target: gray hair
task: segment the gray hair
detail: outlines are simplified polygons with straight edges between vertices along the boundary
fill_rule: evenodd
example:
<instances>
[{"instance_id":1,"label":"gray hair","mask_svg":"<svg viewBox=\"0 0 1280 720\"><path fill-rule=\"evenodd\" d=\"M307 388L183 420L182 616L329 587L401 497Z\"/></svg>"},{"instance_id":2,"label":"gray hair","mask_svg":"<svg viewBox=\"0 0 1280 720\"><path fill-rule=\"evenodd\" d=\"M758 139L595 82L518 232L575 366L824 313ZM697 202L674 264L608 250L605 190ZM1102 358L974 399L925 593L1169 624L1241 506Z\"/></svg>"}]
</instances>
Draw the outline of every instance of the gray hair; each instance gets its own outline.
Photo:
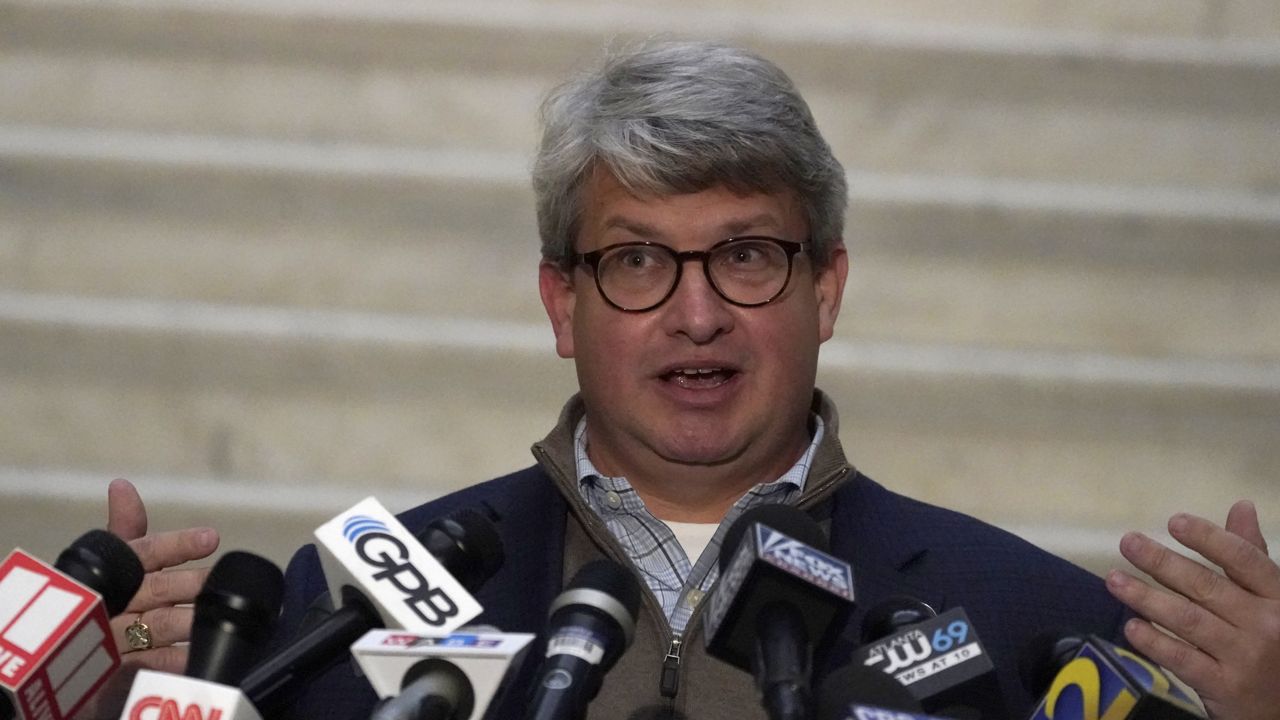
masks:
<instances>
[{"instance_id":1,"label":"gray hair","mask_svg":"<svg viewBox=\"0 0 1280 720\"><path fill-rule=\"evenodd\" d=\"M543 258L566 265L573 254L581 210L580 190L598 167L610 171L624 188L635 194L662 196L695 192L718 186L742 193L793 191L807 211L815 262L821 268L829 262L832 245L841 238L848 195L844 170L819 132L810 111L788 76L773 63L742 49L707 42L662 42L607 56L598 68L573 78L553 90L542 105L543 136L532 171Z\"/></svg>"}]
</instances>

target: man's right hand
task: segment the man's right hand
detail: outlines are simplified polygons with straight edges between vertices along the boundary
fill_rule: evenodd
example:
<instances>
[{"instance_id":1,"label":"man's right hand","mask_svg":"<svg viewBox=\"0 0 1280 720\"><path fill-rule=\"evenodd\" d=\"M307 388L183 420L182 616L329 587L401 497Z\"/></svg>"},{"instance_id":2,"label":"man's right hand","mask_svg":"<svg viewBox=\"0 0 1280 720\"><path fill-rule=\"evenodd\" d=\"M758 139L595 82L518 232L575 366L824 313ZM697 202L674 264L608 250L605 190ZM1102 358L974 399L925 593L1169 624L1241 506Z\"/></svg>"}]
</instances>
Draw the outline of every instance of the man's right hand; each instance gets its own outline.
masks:
<instances>
[{"instance_id":1,"label":"man's right hand","mask_svg":"<svg viewBox=\"0 0 1280 720\"><path fill-rule=\"evenodd\" d=\"M205 581L209 568L175 569L180 564L209 557L218 548L219 536L213 528L194 528L147 535L148 521L145 507L135 487L128 480L116 479L108 487L108 530L126 541L138 556L146 573L142 584L124 612L111 620L110 625L116 643L122 654L122 666L77 715L77 720L114 720L119 717L136 673L143 669L179 674L185 669L193 616L192 604ZM126 637L126 629L136 621L144 623L150 629L151 645L145 649L133 649Z\"/></svg>"}]
</instances>

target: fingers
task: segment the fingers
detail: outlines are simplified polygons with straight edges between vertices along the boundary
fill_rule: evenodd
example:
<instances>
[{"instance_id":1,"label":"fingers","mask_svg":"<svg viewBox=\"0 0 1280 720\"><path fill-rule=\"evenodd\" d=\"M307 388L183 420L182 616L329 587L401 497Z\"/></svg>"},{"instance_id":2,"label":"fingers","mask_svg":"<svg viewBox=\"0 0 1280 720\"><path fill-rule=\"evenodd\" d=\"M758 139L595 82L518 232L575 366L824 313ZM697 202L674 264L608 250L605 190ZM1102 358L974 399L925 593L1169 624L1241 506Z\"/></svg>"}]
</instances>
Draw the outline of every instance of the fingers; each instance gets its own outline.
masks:
<instances>
[{"instance_id":1,"label":"fingers","mask_svg":"<svg viewBox=\"0 0 1280 720\"><path fill-rule=\"evenodd\" d=\"M1251 609L1250 596L1230 580L1195 561L1181 555L1140 533L1128 533L1122 539L1120 547L1123 556L1162 585L1180 594L1198 606L1237 626L1249 619L1240 616ZM1173 603L1155 602L1160 596L1147 594L1136 591L1133 599L1142 602L1142 606L1129 605L1141 614L1181 634L1188 621L1199 620L1188 613L1179 623L1179 618L1147 614L1173 608ZM1174 625L1166 624L1167 621L1175 621Z\"/></svg>"},{"instance_id":2,"label":"fingers","mask_svg":"<svg viewBox=\"0 0 1280 720\"><path fill-rule=\"evenodd\" d=\"M1215 659L1182 640L1164 633L1145 620L1135 618L1127 622L1124 629L1125 636L1134 649L1157 664L1170 670L1182 680L1195 688L1215 687L1220 684L1221 667Z\"/></svg>"},{"instance_id":3,"label":"fingers","mask_svg":"<svg viewBox=\"0 0 1280 720\"><path fill-rule=\"evenodd\" d=\"M185 672L188 657L189 645L178 645L155 648L150 650L133 652L128 653L122 657L122 665L132 669L133 673L141 669L145 669L181 675Z\"/></svg>"},{"instance_id":4,"label":"fingers","mask_svg":"<svg viewBox=\"0 0 1280 720\"><path fill-rule=\"evenodd\" d=\"M187 561L201 559L209 556L217 549L219 542L218 532L211 528L191 528L183 530L159 533L139 537L130 541L130 546L138 556L145 570L149 573L154 571L179 565Z\"/></svg>"},{"instance_id":5,"label":"fingers","mask_svg":"<svg viewBox=\"0 0 1280 720\"><path fill-rule=\"evenodd\" d=\"M1224 570L1236 584L1258 596L1280 599L1280 569L1256 543L1239 534L1220 528L1206 519L1186 514L1179 514L1170 519L1168 528L1171 534L1178 542L1197 552ZM1234 521L1245 533L1254 535L1265 548L1265 543L1257 526L1256 513L1238 505L1233 510L1237 516Z\"/></svg>"},{"instance_id":6,"label":"fingers","mask_svg":"<svg viewBox=\"0 0 1280 720\"><path fill-rule=\"evenodd\" d=\"M107 527L108 531L127 541L135 540L145 535L147 530L147 519L145 507L135 487L127 480L120 478L111 482L108 487L108 518Z\"/></svg>"},{"instance_id":7,"label":"fingers","mask_svg":"<svg viewBox=\"0 0 1280 720\"><path fill-rule=\"evenodd\" d=\"M1188 642L1176 647L1162 641L1160 647L1172 653L1175 649L1180 653L1200 648L1214 657L1220 657L1230 652L1230 645L1233 641L1235 628L1215 614L1184 597L1153 587L1142 581L1118 570L1113 570L1106 578L1107 587L1115 597L1146 618L1169 629Z\"/></svg>"},{"instance_id":8,"label":"fingers","mask_svg":"<svg viewBox=\"0 0 1280 720\"><path fill-rule=\"evenodd\" d=\"M210 572L210 568L194 568L196 569L170 570L147 573L139 590L131 600L126 610L127 613L138 613L161 607L194 602Z\"/></svg>"}]
</instances>

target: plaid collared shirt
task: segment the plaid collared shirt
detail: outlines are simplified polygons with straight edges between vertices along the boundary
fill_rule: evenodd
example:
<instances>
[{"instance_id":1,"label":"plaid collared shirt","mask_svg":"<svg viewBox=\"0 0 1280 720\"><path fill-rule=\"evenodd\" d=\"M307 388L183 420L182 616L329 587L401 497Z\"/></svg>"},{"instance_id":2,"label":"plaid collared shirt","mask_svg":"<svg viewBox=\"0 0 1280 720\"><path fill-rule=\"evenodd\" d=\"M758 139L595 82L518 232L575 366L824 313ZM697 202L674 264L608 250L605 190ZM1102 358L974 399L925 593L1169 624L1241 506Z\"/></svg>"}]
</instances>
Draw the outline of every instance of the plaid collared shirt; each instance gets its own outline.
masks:
<instances>
[{"instance_id":1,"label":"plaid collared shirt","mask_svg":"<svg viewBox=\"0 0 1280 720\"><path fill-rule=\"evenodd\" d=\"M587 456L586 420L581 418L576 428L574 441L578 487L587 504L603 521L610 533L617 539L641 574L647 586L660 602L674 632L682 633L692 612L718 577L718 558L723 537L736 519L748 508L771 503L790 504L802 494L813 455L824 433L824 422L813 414L814 437L803 456L778 480L752 487L730 509L717 528L711 540L695 563L690 561L671 529L647 510L639 496L625 478L602 476Z\"/></svg>"}]
</instances>

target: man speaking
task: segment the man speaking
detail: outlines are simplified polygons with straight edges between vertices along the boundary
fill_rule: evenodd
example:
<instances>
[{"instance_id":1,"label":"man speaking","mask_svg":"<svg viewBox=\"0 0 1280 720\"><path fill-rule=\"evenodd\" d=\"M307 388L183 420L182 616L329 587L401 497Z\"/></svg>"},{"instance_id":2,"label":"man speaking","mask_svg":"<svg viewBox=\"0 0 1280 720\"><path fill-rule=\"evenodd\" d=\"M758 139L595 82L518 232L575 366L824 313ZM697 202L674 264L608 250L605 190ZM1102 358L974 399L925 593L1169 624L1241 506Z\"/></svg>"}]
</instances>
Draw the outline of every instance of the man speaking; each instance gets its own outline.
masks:
<instances>
[{"instance_id":1,"label":"man speaking","mask_svg":"<svg viewBox=\"0 0 1280 720\"><path fill-rule=\"evenodd\" d=\"M728 528L747 509L770 503L791 504L812 516L829 538L830 554L852 565L857 609L813 668L819 677L849 661L865 610L899 594L919 598L940 612L963 606L992 661L1011 717L1026 717L1035 701L1017 679L1017 652L1045 629L1063 628L1126 643L1195 685L1218 720L1280 717L1280 686L1268 674L1280 664L1280 569L1268 557L1251 504L1237 504L1223 529L1198 518L1178 516L1170 525L1173 536L1223 569L1222 575L1135 534L1123 539L1123 554L1168 590L1114 572L1105 582L1012 536L971 518L898 496L859 472L840 448L837 408L814 384L820 345L833 335L850 262L843 239L847 192L845 174L790 79L771 62L736 48L706 43L654 43L618 53L552 91L542 107L543 134L533 172L542 255L537 281L559 355L575 362L580 392L568 400L551 432L533 447L534 466L448 496L402 515L411 532L456 509L487 504L498 516L507 563L476 595L486 612L477 620L508 631L539 632L563 583L589 561L609 557L634 571L644 589L632 646L606 676L588 718L764 718L750 674L707 655L702 636L705 602L718 577L717 559ZM366 718L376 698L344 663L310 685L292 709L296 718ZM314 550L307 547L290 564L281 638L288 638L325 584ZM537 662L529 662L488 716L519 718ZM1166 636L1124 606L1172 631Z\"/></svg>"}]
</instances>

